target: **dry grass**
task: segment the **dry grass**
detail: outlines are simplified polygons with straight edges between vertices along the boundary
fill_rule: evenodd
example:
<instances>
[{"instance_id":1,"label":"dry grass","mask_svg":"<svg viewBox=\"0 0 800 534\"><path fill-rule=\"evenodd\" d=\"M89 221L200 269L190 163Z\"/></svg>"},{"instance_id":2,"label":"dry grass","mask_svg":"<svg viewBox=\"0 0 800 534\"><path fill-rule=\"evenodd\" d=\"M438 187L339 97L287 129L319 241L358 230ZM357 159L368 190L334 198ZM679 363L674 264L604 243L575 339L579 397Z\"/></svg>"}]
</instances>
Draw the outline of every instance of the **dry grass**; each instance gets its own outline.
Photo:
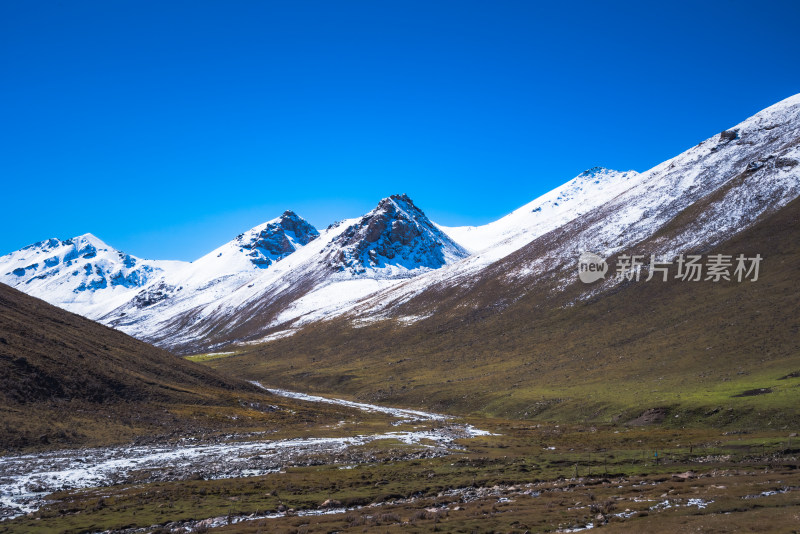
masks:
<instances>
[{"instance_id":1,"label":"dry grass","mask_svg":"<svg viewBox=\"0 0 800 534\"><path fill-rule=\"evenodd\" d=\"M378 418L331 406L315 406L276 397L240 379L227 377L207 367L183 359L134 339L122 333L50 305L0 284L0 452L82 446L96 446L141 441L167 440L190 436L211 438L222 433L262 431L266 429L305 434L310 426L329 424L347 418L361 420Z\"/></svg>"}]
</instances>

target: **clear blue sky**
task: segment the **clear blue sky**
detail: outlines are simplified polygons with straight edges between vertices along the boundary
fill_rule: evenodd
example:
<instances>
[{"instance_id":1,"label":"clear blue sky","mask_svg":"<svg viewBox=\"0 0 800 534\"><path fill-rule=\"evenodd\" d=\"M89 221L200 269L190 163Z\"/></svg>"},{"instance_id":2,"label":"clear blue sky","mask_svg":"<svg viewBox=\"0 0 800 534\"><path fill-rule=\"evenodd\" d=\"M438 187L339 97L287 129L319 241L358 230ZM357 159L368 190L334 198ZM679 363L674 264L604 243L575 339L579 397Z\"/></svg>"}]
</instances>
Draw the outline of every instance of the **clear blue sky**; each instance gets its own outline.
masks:
<instances>
[{"instance_id":1,"label":"clear blue sky","mask_svg":"<svg viewBox=\"0 0 800 534\"><path fill-rule=\"evenodd\" d=\"M115 247L146 258L191 260L290 207L319 227L369 211L384 195L407 192L432 219L447 225L480 224L494 220L592 166L644 170L799 90L797 2L643 2L429 1L233 1L65 0L57 2L4 1L0 5L0 176L2 180L0 255L47 237L65 238L91 231Z\"/></svg>"}]
</instances>

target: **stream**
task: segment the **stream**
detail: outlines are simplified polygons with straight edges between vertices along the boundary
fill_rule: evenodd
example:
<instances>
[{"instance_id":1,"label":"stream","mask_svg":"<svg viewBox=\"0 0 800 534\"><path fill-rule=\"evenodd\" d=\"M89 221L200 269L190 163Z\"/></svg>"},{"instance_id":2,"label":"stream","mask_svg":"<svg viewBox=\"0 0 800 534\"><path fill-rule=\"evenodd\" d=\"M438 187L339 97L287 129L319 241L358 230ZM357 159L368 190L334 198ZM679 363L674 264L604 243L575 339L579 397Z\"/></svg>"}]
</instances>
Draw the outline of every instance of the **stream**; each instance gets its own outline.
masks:
<instances>
[{"instance_id":1,"label":"stream","mask_svg":"<svg viewBox=\"0 0 800 534\"><path fill-rule=\"evenodd\" d=\"M426 429L390 432L334 438L301 438L278 440L235 441L235 436L229 441L202 445L190 437L175 444L59 450L25 455L0 457L0 521L17 517L37 510L47 502L47 496L53 492L124 484L193 479L214 479L256 476L279 471L288 466L325 463L351 465L375 461L368 451L352 451L353 447L379 440L392 439L422 448L415 454L418 458L448 455L454 440L489 434L470 425L456 422L449 416L421 411L386 407L269 388L254 383L273 394L309 402L329 403L371 412L385 413L397 419L394 424L413 423L426 424Z\"/></svg>"}]
</instances>

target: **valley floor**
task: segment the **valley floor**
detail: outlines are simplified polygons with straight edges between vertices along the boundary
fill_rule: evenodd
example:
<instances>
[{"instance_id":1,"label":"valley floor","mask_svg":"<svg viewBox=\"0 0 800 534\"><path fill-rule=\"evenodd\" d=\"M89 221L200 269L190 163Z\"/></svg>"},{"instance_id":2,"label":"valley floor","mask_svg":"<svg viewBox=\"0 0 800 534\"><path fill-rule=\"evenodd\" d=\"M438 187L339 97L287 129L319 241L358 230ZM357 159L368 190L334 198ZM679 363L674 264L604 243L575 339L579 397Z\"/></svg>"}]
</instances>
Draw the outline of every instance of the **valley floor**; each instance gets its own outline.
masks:
<instances>
[{"instance_id":1,"label":"valley floor","mask_svg":"<svg viewBox=\"0 0 800 534\"><path fill-rule=\"evenodd\" d=\"M339 404L392 415L385 422L352 420L310 429L304 438L265 439L264 435L240 436L217 443L66 451L1 458L0 487L7 507L23 505L27 514L0 522L0 532L253 532L553 532L602 527L610 531L653 532L711 531L791 532L800 523L800 448L787 431L752 432L648 427L569 425L490 419L457 420L437 414L376 406L283 392L306 402Z\"/></svg>"}]
</instances>

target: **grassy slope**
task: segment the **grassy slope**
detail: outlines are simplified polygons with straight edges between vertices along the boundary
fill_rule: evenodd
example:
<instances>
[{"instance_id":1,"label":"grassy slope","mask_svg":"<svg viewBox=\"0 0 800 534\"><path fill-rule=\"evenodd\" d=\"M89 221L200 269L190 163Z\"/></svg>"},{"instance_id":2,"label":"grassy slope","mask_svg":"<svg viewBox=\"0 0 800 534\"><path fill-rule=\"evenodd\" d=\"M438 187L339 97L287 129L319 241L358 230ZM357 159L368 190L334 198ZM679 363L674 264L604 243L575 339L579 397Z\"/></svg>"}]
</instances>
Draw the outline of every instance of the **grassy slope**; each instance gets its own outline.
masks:
<instances>
[{"instance_id":1,"label":"grassy slope","mask_svg":"<svg viewBox=\"0 0 800 534\"><path fill-rule=\"evenodd\" d=\"M387 321L356 329L341 319L316 325L297 334L232 356L207 362L211 366L279 386L348 394L364 399L464 413L575 421L628 421L653 408L646 420L665 418L676 425L703 424L778 427L800 424L800 377L780 378L800 370L800 207L800 199L710 252L760 254L765 258L758 282L639 282L593 300L565 308L543 288L532 288L518 299L498 277L486 277L465 296L430 295L425 298L451 299L450 311L406 327ZM501 308L465 306L467 302L510 302ZM741 397L734 396L754 388L773 388L769 394ZM517 265L525 264L525 248L507 261ZM561 298L569 298L579 290L568 288ZM505 266L497 264L492 272L502 273Z\"/></svg>"},{"instance_id":2,"label":"grassy slope","mask_svg":"<svg viewBox=\"0 0 800 534\"><path fill-rule=\"evenodd\" d=\"M102 445L156 437L161 439L189 435L212 435L228 431L247 431L304 426L310 422L327 422L339 420L342 410L323 407L304 406L266 394L249 383L225 376L204 366L184 360L117 331L55 307L0 283L0 454L6 449L47 448L82 445ZM260 409L270 405L278 405L282 410Z\"/></svg>"}]
</instances>

